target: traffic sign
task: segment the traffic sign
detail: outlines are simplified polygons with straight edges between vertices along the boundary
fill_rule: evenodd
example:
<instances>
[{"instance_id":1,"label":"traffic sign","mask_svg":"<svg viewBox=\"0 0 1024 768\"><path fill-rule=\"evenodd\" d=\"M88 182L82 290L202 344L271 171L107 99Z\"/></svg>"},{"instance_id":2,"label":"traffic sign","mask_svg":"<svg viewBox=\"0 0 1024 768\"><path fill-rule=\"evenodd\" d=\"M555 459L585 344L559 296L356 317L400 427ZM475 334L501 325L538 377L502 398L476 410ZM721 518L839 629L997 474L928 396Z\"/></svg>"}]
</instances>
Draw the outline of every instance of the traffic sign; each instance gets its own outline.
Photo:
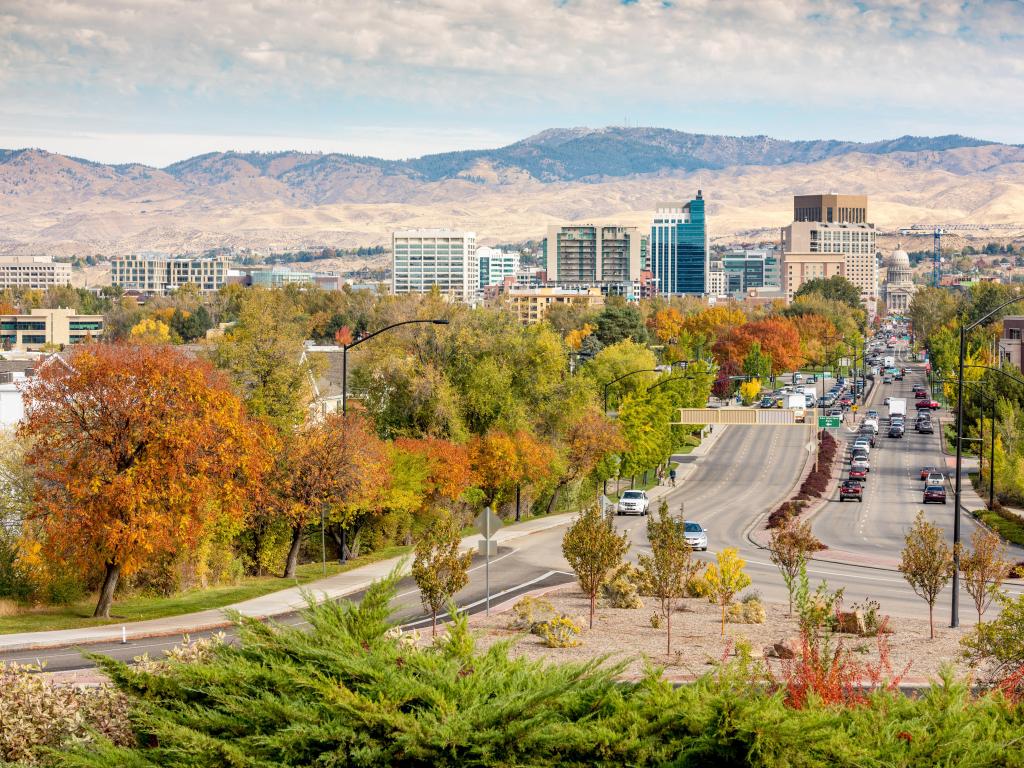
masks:
<instances>
[{"instance_id":1,"label":"traffic sign","mask_svg":"<svg viewBox=\"0 0 1024 768\"><path fill-rule=\"evenodd\" d=\"M838 417L818 417L818 428L825 428L838 429L841 424L841 419Z\"/></svg>"},{"instance_id":2,"label":"traffic sign","mask_svg":"<svg viewBox=\"0 0 1024 768\"><path fill-rule=\"evenodd\" d=\"M474 521L474 525L477 531L486 539L490 539L493 534L502 527L502 520L488 507L477 515Z\"/></svg>"}]
</instances>

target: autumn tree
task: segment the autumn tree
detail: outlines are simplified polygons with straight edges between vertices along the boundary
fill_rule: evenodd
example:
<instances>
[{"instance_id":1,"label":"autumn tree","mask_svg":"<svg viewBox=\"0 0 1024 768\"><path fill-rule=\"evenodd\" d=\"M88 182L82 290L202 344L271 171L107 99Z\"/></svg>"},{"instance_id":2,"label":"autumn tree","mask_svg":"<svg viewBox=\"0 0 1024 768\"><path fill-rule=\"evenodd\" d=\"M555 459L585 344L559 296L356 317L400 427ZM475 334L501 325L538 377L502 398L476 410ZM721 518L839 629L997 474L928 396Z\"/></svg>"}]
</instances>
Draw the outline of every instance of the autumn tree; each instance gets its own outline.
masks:
<instances>
[{"instance_id":1,"label":"autumn tree","mask_svg":"<svg viewBox=\"0 0 1024 768\"><path fill-rule=\"evenodd\" d=\"M584 410L570 426L564 437L564 455L563 470L549 502L548 508L549 512L554 508L560 490L566 486L587 476L607 456L624 450L626 446L619 425L605 417L596 407L591 406Z\"/></svg>"},{"instance_id":2,"label":"autumn tree","mask_svg":"<svg viewBox=\"0 0 1024 768\"><path fill-rule=\"evenodd\" d=\"M469 444L468 449L470 461L477 485L484 493L484 500L487 504L497 506L510 500L514 495L517 486L542 482L550 476L554 459L554 452L550 445L543 443L525 429L512 433L495 429L482 436L474 438Z\"/></svg>"},{"instance_id":3,"label":"autumn tree","mask_svg":"<svg viewBox=\"0 0 1024 768\"><path fill-rule=\"evenodd\" d=\"M675 518L669 512L667 502L661 501L657 518L649 516L647 530L652 552L650 556L639 555L638 564L651 588L651 594L660 600L662 614L666 617L667 632L666 641L666 653L671 654L671 617L679 600L685 597L688 583L699 574L703 565L692 557L692 551L685 538L685 521L681 518Z\"/></svg>"},{"instance_id":4,"label":"autumn tree","mask_svg":"<svg viewBox=\"0 0 1024 768\"><path fill-rule=\"evenodd\" d=\"M819 550L823 546L812 531L810 522L806 521L799 522L791 518L787 518L782 525L773 530L768 545L770 561L778 567L788 591L789 603L788 613L792 614L794 597L799 584L798 578L812 552Z\"/></svg>"},{"instance_id":5,"label":"autumn tree","mask_svg":"<svg viewBox=\"0 0 1024 768\"><path fill-rule=\"evenodd\" d=\"M748 405L755 401L761 392L761 381L755 378L755 379L741 383L739 389L740 395L744 403Z\"/></svg>"},{"instance_id":6,"label":"autumn tree","mask_svg":"<svg viewBox=\"0 0 1024 768\"><path fill-rule=\"evenodd\" d=\"M332 413L321 419L310 421L293 434L286 436L275 468L273 489L277 507L291 526L291 540L283 578L294 578L303 532L306 526L319 520L342 517L342 505L358 503L388 482L389 458L385 445L376 435L365 417Z\"/></svg>"},{"instance_id":7,"label":"autumn tree","mask_svg":"<svg viewBox=\"0 0 1024 768\"><path fill-rule=\"evenodd\" d=\"M721 633L724 637L726 612L736 595L751 583L751 579L743 570L746 563L740 556L736 548L729 547L724 549L717 554L716 563L709 564L705 570L704 579L709 596L721 607Z\"/></svg>"},{"instance_id":8,"label":"autumn tree","mask_svg":"<svg viewBox=\"0 0 1024 768\"><path fill-rule=\"evenodd\" d=\"M472 551L459 554L460 530L452 515L446 514L431 524L416 544L412 575L420 591L422 603L431 614L432 626L432 635L436 635L437 614L452 597L469 582L468 571L472 562Z\"/></svg>"},{"instance_id":9,"label":"autumn tree","mask_svg":"<svg viewBox=\"0 0 1024 768\"><path fill-rule=\"evenodd\" d=\"M928 603L930 638L934 639L934 629L933 614L934 606L940 592L953 576L954 568L953 550L945 541L942 529L925 518L923 511L919 511L912 526L905 539L905 546L901 554L899 569L916 594Z\"/></svg>"},{"instance_id":10,"label":"autumn tree","mask_svg":"<svg viewBox=\"0 0 1024 768\"><path fill-rule=\"evenodd\" d=\"M38 483L33 515L45 532L45 548L52 557L74 559L85 571L102 570L103 578L95 615L107 618L120 575L133 572L154 556L192 545L219 515L244 515L247 485L259 482L269 466L275 440L247 418L243 403L230 391L227 381L204 362L185 358L171 347L112 345L87 345L74 350L67 363L59 360L46 364L24 389L26 411L20 434L31 440L27 460L34 469Z\"/></svg>"},{"instance_id":11,"label":"autumn tree","mask_svg":"<svg viewBox=\"0 0 1024 768\"><path fill-rule=\"evenodd\" d=\"M171 342L170 328L167 324L158 319L150 317L142 320L131 328L129 336L133 343L166 344Z\"/></svg>"},{"instance_id":12,"label":"autumn tree","mask_svg":"<svg viewBox=\"0 0 1024 768\"><path fill-rule=\"evenodd\" d=\"M611 573L620 565L629 546L628 533L617 534L610 519L602 514L597 506L592 506L580 513L566 532L562 545L563 555L576 575L581 588L589 599L589 625L592 629L598 591Z\"/></svg>"},{"instance_id":13,"label":"autumn tree","mask_svg":"<svg viewBox=\"0 0 1024 768\"><path fill-rule=\"evenodd\" d=\"M983 615L999 591L1010 564L1005 560L1006 546L1002 539L995 533L979 527L971 536L972 551L961 553L960 566L963 577L964 587L975 603L979 625L982 621Z\"/></svg>"}]
</instances>

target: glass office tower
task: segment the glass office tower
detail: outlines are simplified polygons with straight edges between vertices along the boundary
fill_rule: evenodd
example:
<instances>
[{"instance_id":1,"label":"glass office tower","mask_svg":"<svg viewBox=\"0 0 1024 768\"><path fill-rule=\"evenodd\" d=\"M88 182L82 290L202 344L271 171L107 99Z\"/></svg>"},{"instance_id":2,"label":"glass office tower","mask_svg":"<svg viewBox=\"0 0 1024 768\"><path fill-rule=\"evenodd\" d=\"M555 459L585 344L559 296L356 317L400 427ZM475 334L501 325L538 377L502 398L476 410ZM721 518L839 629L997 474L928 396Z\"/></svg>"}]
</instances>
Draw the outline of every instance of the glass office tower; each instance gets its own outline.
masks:
<instances>
[{"instance_id":1,"label":"glass office tower","mask_svg":"<svg viewBox=\"0 0 1024 768\"><path fill-rule=\"evenodd\" d=\"M704 200L699 189L696 198L687 203L659 203L653 220L649 250L652 268L659 294L703 294L707 292L708 242Z\"/></svg>"}]
</instances>

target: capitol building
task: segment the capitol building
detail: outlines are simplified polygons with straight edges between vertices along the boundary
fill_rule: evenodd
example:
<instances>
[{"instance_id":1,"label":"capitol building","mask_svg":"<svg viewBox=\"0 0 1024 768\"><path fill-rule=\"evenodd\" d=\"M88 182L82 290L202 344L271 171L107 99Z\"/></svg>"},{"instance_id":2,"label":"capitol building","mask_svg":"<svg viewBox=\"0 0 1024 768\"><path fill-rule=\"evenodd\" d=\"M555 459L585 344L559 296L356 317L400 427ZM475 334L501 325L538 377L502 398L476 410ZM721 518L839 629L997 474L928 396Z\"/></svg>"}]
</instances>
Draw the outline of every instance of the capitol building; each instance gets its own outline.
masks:
<instances>
[{"instance_id":1,"label":"capitol building","mask_svg":"<svg viewBox=\"0 0 1024 768\"><path fill-rule=\"evenodd\" d=\"M909 309L913 296L917 288L912 281L912 272L908 254L897 245L887 262L886 280L884 290L885 303L888 314L906 314Z\"/></svg>"}]
</instances>

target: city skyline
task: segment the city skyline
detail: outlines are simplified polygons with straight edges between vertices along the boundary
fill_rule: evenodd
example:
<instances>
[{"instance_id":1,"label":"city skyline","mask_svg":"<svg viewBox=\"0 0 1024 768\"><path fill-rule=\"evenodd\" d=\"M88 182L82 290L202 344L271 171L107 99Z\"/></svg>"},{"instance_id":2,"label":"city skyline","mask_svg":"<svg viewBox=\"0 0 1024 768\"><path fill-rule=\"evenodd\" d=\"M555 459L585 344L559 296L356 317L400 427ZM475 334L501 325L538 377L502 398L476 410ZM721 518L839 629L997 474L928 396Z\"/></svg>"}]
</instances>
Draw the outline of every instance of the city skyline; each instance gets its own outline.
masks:
<instances>
[{"instance_id":1,"label":"city skyline","mask_svg":"<svg viewBox=\"0 0 1024 768\"><path fill-rule=\"evenodd\" d=\"M0 147L32 146L104 162L139 162L160 166L208 151L297 149L403 158L443 151L499 147L548 127L654 125L698 133L870 141L902 135L959 133L993 141L1024 143L1024 92L1017 29L1024 28L1024 5L1006 0L963 4L862 2L683 2L596 0L500 2L481 7L458 0L325 6L312 0L291 3L287 17L277 7L168 2L155 9L124 1L35 3L18 0L4 5L5 32L0 35Z\"/></svg>"}]
</instances>

